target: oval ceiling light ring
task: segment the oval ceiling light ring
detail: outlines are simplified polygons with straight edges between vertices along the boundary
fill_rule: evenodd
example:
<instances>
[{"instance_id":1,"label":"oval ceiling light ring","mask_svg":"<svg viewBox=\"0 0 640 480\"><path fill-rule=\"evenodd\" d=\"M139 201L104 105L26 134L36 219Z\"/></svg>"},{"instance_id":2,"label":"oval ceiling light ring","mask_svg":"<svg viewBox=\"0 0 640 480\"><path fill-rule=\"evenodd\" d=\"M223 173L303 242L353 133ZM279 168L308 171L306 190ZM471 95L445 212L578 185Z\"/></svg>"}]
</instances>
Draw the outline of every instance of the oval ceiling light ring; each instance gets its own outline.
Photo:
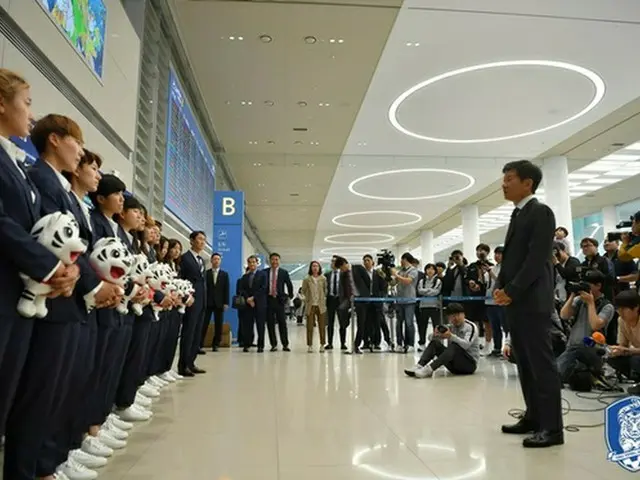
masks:
<instances>
[{"instance_id":1,"label":"oval ceiling light ring","mask_svg":"<svg viewBox=\"0 0 640 480\"><path fill-rule=\"evenodd\" d=\"M357 245L382 244L396 240L393 235L384 233L344 233L342 234L336 234L327 236L323 239L327 243L341 245ZM356 242L344 241L336 241L337 238L347 238L350 237L378 237L380 240L354 241Z\"/></svg>"},{"instance_id":2,"label":"oval ceiling light ring","mask_svg":"<svg viewBox=\"0 0 640 480\"><path fill-rule=\"evenodd\" d=\"M458 194L472 188L475 183L475 178L466 173L453 170L432 168L412 168L410 169L401 169L378 172L360 177L352 181L348 187L349 191L355 195L365 198L377 200L396 201L405 201L424 200L441 198ZM385 197L366 194L359 192L355 190L355 185L360 182L377 177L402 173L416 173L419 172L441 173L455 175L465 178L468 183L464 187L445 193L430 195L426 195L418 197Z\"/></svg>"},{"instance_id":3,"label":"oval ceiling light ring","mask_svg":"<svg viewBox=\"0 0 640 480\"><path fill-rule=\"evenodd\" d=\"M462 144L485 143L502 141L520 138L548 131L571 122L583 116L597 106L603 98L606 90L605 83L601 77L593 71L583 67L565 62L542 60L515 60L513 61L502 61L476 65L462 68L444 73L421 82L402 93L392 104L389 109L388 116L390 122L397 130L404 134L418 139L441 143ZM513 66L539 66L562 69L577 73L590 80L595 89L594 96L588 105L580 111L569 118L545 127L517 134L499 137L474 139L449 139L425 136L409 130L401 125L397 117L397 112L402 103L412 95L420 90L437 82L463 74L483 70Z\"/></svg>"},{"instance_id":4,"label":"oval ceiling light ring","mask_svg":"<svg viewBox=\"0 0 640 480\"><path fill-rule=\"evenodd\" d=\"M340 246L336 247L332 247L324 248L320 250L320 254L327 255L357 255L374 254L378 252L378 249L374 247L358 246Z\"/></svg>"},{"instance_id":5,"label":"oval ceiling light ring","mask_svg":"<svg viewBox=\"0 0 640 480\"><path fill-rule=\"evenodd\" d=\"M367 211L351 212L335 216L332 220L332 223L338 226L350 228L371 228L375 229L380 228L396 228L410 226L418 223L422 220L422 216L416 213L403 211L385 210L373 210L371 211ZM411 221L392 224L374 225L359 225L340 222L338 220L349 217L359 215L403 215L413 217Z\"/></svg>"}]
</instances>

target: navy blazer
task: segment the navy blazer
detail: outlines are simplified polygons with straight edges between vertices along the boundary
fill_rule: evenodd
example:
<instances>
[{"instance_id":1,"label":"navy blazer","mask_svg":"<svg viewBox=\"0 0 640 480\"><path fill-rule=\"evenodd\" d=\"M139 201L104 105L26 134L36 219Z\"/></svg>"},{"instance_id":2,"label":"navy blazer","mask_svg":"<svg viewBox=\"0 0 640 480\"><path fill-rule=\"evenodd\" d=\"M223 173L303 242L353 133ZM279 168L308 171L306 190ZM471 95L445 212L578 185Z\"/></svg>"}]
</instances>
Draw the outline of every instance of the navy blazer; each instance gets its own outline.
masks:
<instances>
[{"instance_id":1,"label":"navy blazer","mask_svg":"<svg viewBox=\"0 0 640 480\"><path fill-rule=\"evenodd\" d=\"M36 280L42 280L50 275L56 269L59 262L54 255L30 235L32 227L40 217L41 196L26 174L23 176L5 150L0 145L0 293L0 314L5 315L17 315L16 308L24 284L19 276L21 272Z\"/></svg>"},{"instance_id":2,"label":"navy blazer","mask_svg":"<svg viewBox=\"0 0 640 480\"><path fill-rule=\"evenodd\" d=\"M194 303L193 307L199 308L204 308L206 303L206 289L205 280L204 259L202 270L198 262L191 251L188 251L182 255L180 265L180 274L181 278L188 280L192 283L195 291L194 298Z\"/></svg>"},{"instance_id":3,"label":"navy blazer","mask_svg":"<svg viewBox=\"0 0 640 480\"><path fill-rule=\"evenodd\" d=\"M253 281L252 283L250 279L251 273L246 273L238 280L237 291L237 295L241 296L246 299L252 297L255 299L257 308L262 307L266 307L267 287L268 277L264 275L264 271L255 271Z\"/></svg>"},{"instance_id":4,"label":"navy blazer","mask_svg":"<svg viewBox=\"0 0 640 480\"><path fill-rule=\"evenodd\" d=\"M40 158L28 171L28 175L39 190L42 196L41 211L42 215L63 211L73 215L80 226L80 236L90 246L92 245L92 234L85 217L75 199L72 200L72 193L66 191L62 186L53 168ZM81 297L93 291L101 282L89 262L90 249L78 259L77 263L80 270L81 276L77 284L76 289Z\"/></svg>"},{"instance_id":5,"label":"navy blazer","mask_svg":"<svg viewBox=\"0 0 640 480\"><path fill-rule=\"evenodd\" d=\"M276 296L281 303L286 303L288 299L292 299L294 296L294 289L288 271L282 268L278 268L276 282ZM269 296L271 288L271 268L267 268L261 272L266 278L266 287L265 294ZM287 291L285 293L285 286Z\"/></svg>"}]
</instances>

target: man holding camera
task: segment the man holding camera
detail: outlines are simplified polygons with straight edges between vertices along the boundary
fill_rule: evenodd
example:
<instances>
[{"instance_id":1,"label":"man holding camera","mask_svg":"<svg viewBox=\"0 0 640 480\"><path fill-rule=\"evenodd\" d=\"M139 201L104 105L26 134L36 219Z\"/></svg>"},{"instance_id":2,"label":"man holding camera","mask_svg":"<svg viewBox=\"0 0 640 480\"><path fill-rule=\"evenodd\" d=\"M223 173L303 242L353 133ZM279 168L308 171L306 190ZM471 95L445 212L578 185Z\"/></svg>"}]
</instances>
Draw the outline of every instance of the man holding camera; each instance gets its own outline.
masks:
<instances>
[{"instance_id":1,"label":"man holding camera","mask_svg":"<svg viewBox=\"0 0 640 480\"><path fill-rule=\"evenodd\" d=\"M616 371L634 382L640 382L640 295L636 291L628 290L618 294L615 299L616 306L618 310L619 318L617 345L611 348L611 356L607 361ZM629 388L629 393L634 394L640 394L640 383Z\"/></svg>"},{"instance_id":2,"label":"man holding camera","mask_svg":"<svg viewBox=\"0 0 640 480\"><path fill-rule=\"evenodd\" d=\"M565 242L554 241L552 261L556 275L555 292L555 298L559 303L558 310L565 303L569 295L567 288L567 283L579 281L579 276L577 269L580 265L579 259L569 255Z\"/></svg>"},{"instance_id":3,"label":"man holding camera","mask_svg":"<svg viewBox=\"0 0 640 480\"><path fill-rule=\"evenodd\" d=\"M560 377L563 383L569 383L572 376L581 363L594 372L601 371L602 361L597 352L584 344L585 337L591 337L594 332L603 331L614 316L614 307L604 295L602 290L607 280L603 273L594 269L583 273L581 282L568 284L569 297L560 312L560 317L564 320L573 320L566 350L557 360Z\"/></svg>"},{"instance_id":4,"label":"man holding camera","mask_svg":"<svg viewBox=\"0 0 640 480\"><path fill-rule=\"evenodd\" d=\"M474 374L480 354L478 328L475 324L465 318L464 307L458 303L452 303L447 306L445 313L450 324L447 326L441 325L436 328L431 339L416 366L405 370L405 374L412 377L423 378L431 377L436 370L443 366L453 374L464 375ZM447 339L447 346L442 342Z\"/></svg>"},{"instance_id":5,"label":"man holding camera","mask_svg":"<svg viewBox=\"0 0 640 480\"><path fill-rule=\"evenodd\" d=\"M585 258L581 265L581 269L578 269L578 273L582 270L589 270L598 269L604 276L604 281L602 291L606 298L612 301L614 296L613 289L614 285L614 273L609 265L610 262L604 257L599 254L598 249L599 243L597 239L588 237L581 240L580 245L583 254Z\"/></svg>"}]
</instances>

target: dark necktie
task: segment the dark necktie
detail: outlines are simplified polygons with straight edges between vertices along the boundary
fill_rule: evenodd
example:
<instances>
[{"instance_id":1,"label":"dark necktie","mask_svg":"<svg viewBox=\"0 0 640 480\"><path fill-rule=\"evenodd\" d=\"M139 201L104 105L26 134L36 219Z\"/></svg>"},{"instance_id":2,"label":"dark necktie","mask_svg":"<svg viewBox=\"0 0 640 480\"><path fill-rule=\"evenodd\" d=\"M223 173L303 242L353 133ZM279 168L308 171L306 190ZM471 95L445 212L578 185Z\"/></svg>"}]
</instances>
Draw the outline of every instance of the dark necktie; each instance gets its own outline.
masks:
<instances>
[{"instance_id":1,"label":"dark necktie","mask_svg":"<svg viewBox=\"0 0 640 480\"><path fill-rule=\"evenodd\" d=\"M250 289L253 285L254 277L254 273L252 273L254 272L250 273L249 278L249 283Z\"/></svg>"},{"instance_id":2,"label":"dark necktie","mask_svg":"<svg viewBox=\"0 0 640 480\"><path fill-rule=\"evenodd\" d=\"M333 272L333 277L332 296L337 296L337 272Z\"/></svg>"},{"instance_id":3,"label":"dark necktie","mask_svg":"<svg viewBox=\"0 0 640 480\"><path fill-rule=\"evenodd\" d=\"M509 241L510 238L513 233L513 231L515 224L515 220L518 215L520 211L520 209L516 207L513 211L511 215L510 221L506 235L505 239L505 243Z\"/></svg>"}]
</instances>

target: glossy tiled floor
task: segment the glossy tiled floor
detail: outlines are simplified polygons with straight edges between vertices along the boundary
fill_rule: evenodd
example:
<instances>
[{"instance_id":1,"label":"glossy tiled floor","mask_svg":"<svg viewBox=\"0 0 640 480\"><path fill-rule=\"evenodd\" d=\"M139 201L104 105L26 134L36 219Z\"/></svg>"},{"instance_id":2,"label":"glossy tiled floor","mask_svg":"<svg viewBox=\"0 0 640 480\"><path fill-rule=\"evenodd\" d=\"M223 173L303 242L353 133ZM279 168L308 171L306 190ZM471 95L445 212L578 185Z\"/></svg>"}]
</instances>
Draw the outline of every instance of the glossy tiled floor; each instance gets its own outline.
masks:
<instances>
[{"instance_id":1,"label":"glossy tiled floor","mask_svg":"<svg viewBox=\"0 0 640 480\"><path fill-rule=\"evenodd\" d=\"M338 352L307 354L303 328L290 325L293 352L285 353L244 354L234 349L199 357L199 365L209 371L204 375L167 388L154 408L155 416L149 423L136 427L126 450L120 452L101 472L101 480L185 479L230 480L320 480L427 479L454 480L471 479L584 480L630 478L634 475L607 461L603 427L566 434L566 446L537 451L523 450L520 438L499 434L499 424L510 421L506 411L521 404L514 367L499 360L483 360L480 371L472 377L452 378L439 373L434 379L419 380L406 378L401 369L415 362L411 356L386 353L351 357ZM566 423L597 423L603 420L603 413L570 413ZM575 407L591 408L598 406L564 393Z\"/></svg>"}]
</instances>

